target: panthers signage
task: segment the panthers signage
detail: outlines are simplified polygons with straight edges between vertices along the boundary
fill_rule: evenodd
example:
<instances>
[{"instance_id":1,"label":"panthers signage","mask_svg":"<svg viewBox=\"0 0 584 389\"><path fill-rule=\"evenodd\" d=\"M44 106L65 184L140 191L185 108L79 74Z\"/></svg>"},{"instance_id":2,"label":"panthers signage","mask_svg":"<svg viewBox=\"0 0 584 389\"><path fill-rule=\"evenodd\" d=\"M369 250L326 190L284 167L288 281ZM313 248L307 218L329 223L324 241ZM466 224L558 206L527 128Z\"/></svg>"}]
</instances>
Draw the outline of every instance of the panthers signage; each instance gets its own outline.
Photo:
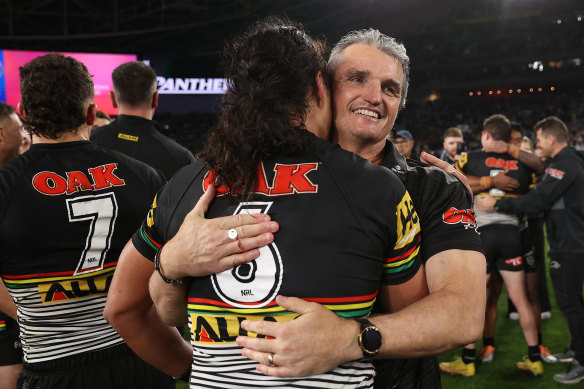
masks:
<instances>
[{"instance_id":1,"label":"panthers signage","mask_svg":"<svg viewBox=\"0 0 584 389\"><path fill-rule=\"evenodd\" d=\"M169 78L158 76L157 79L158 94L188 94L192 95L211 94L225 94L227 90L227 80L223 78Z\"/></svg>"}]
</instances>

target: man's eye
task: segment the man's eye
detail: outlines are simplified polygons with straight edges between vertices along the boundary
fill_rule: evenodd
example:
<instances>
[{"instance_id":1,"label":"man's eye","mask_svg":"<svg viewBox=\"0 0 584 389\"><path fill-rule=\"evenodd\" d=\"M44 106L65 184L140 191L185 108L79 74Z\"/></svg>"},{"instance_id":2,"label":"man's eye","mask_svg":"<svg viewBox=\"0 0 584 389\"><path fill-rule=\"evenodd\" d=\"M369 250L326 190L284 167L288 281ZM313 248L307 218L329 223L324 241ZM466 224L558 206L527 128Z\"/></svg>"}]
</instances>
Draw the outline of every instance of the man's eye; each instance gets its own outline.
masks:
<instances>
[{"instance_id":1,"label":"man's eye","mask_svg":"<svg viewBox=\"0 0 584 389\"><path fill-rule=\"evenodd\" d=\"M363 80L363 78L359 77L354 77L350 78L350 81L358 83L361 83Z\"/></svg>"}]
</instances>

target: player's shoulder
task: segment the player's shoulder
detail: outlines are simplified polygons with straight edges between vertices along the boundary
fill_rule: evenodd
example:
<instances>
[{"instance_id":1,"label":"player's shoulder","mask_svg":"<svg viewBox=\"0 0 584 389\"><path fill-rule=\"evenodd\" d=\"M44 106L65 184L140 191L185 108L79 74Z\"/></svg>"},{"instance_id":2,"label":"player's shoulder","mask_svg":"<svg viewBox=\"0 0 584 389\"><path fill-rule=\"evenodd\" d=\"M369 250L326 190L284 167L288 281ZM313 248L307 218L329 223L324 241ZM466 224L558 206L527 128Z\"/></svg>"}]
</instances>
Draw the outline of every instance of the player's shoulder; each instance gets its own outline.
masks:
<instances>
[{"instance_id":1,"label":"player's shoulder","mask_svg":"<svg viewBox=\"0 0 584 389\"><path fill-rule=\"evenodd\" d=\"M99 140L104 138L112 136L113 133L114 135L114 127L112 123L111 123L104 126L96 128L92 130L90 136L90 140L93 141Z\"/></svg>"}]
</instances>

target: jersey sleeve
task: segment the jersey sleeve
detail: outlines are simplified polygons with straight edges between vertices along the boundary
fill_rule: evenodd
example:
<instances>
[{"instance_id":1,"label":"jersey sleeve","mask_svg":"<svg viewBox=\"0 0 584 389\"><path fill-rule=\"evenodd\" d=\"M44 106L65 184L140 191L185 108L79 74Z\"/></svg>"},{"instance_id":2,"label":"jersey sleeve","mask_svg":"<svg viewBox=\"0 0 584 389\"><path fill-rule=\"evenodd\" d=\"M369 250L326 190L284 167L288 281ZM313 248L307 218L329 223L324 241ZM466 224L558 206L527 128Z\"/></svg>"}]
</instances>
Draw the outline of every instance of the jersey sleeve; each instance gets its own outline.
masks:
<instances>
[{"instance_id":1,"label":"jersey sleeve","mask_svg":"<svg viewBox=\"0 0 584 389\"><path fill-rule=\"evenodd\" d=\"M383 263L383 270L382 283L386 285L395 285L403 283L412 278L417 272L421 264L420 246L421 236L421 230L419 217L415 209L410 194L406 191L402 191L403 195L396 207L394 222L391 226L395 226L396 237L395 244L388 252Z\"/></svg>"},{"instance_id":2,"label":"jersey sleeve","mask_svg":"<svg viewBox=\"0 0 584 389\"><path fill-rule=\"evenodd\" d=\"M159 212L158 203L158 196L163 192L165 187L164 187L155 196L150 209L146 217L142 222L140 228L136 231L132 237L132 243L139 253L148 259L153 261L155 255L158 251L166 242L166 240L162 233L162 228L159 228L165 223L161 219L161 215L164 215L164 212Z\"/></svg>"},{"instance_id":3,"label":"jersey sleeve","mask_svg":"<svg viewBox=\"0 0 584 389\"><path fill-rule=\"evenodd\" d=\"M423 187L417 189L421 196L413 198L421 220L422 234L422 255L424 263L434 255L447 250L453 249L470 250L483 252L481 240L478 231L474 213L472 209L472 199L466 188L458 179L439 169L433 168L418 168L411 174L418 174L418 180L423 178L424 183Z\"/></svg>"},{"instance_id":4,"label":"jersey sleeve","mask_svg":"<svg viewBox=\"0 0 584 389\"><path fill-rule=\"evenodd\" d=\"M465 152L461 154L461 158L454 164L454 166L459 172L464 173L465 173L467 162L468 164L468 154L469 153Z\"/></svg>"}]
</instances>

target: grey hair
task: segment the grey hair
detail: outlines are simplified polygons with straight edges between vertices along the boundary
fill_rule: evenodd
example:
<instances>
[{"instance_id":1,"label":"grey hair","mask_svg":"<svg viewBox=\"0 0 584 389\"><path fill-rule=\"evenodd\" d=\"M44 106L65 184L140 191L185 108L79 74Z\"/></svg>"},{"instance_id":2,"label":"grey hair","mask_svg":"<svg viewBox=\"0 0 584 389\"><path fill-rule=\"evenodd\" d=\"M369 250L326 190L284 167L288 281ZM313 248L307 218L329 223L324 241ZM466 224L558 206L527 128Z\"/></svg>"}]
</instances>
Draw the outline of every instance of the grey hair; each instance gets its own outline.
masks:
<instances>
[{"instance_id":1,"label":"grey hair","mask_svg":"<svg viewBox=\"0 0 584 389\"><path fill-rule=\"evenodd\" d=\"M361 44L373 47L394 58L401 64L403 73L403 79L400 103L400 108L404 108L405 106L409 83L409 58L407 54L405 46L397 40L382 33L376 29L370 28L366 29L352 31L344 36L336 43L332 49L327 65L329 76L333 77L339 65L342 52L348 47L354 44Z\"/></svg>"}]
</instances>

